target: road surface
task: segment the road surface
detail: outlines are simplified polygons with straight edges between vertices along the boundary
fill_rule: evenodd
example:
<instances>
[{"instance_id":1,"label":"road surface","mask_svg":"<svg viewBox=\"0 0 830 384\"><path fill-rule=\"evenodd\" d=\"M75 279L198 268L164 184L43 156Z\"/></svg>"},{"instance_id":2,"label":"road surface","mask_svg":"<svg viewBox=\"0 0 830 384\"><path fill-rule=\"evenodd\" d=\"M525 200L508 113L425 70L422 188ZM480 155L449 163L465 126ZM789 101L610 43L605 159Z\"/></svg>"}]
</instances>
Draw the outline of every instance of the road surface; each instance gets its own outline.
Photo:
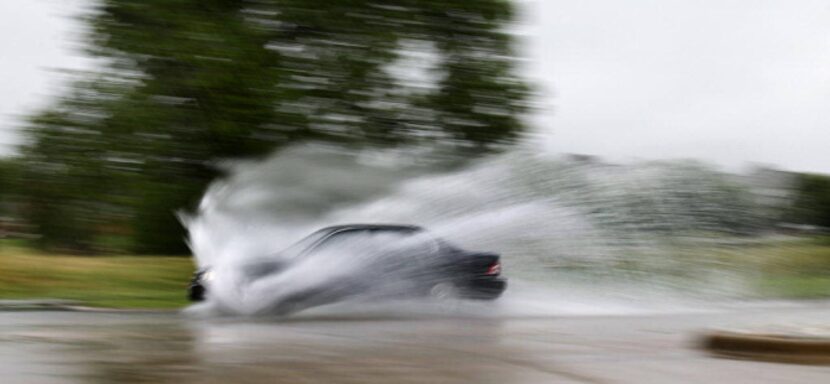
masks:
<instances>
[{"instance_id":1,"label":"road surface","mask_svg":"<svg viewBox=\"0 0 830 384\"><path fill-rule=\"evenodd\" d=\"M698 335L705 329L773 324L813 324L830 321L830 303L750 306L686 313L616 316L492 316L453 314L416 315L391 311L313 313L285 319L194 318L175 313L119 313L51 311L0 311L0 368L3 383L543 383L830 383L830 366L780 364L716 358L697 348Z\"/></svg>"}]
</instances>

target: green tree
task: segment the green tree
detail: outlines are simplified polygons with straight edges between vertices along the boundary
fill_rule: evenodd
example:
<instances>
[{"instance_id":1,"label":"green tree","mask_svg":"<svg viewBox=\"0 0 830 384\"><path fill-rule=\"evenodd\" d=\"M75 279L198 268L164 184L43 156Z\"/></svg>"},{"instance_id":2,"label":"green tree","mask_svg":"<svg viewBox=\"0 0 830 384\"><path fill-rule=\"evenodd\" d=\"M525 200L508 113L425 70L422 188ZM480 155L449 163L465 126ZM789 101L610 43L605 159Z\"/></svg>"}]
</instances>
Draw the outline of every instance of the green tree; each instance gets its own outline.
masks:
<instances>
[{"instance_id":1,"label":"green tree","mask_svg":"<svg viewBox=\"0 0 830 384\"><path fill-rule=\"evenodd\" d=\"M830 228L830 176L813 174L799 174L797 180L795 199L788 216L789 221L801 224L806 224Z\"/></svg>"},{"instance_id":2,"label":"green tree","mask_svg":"<svg viewBox=\"0 0 830 384\"><path fill-rule=\"evenodd\" d=\"M0 157L0 226L4 220L17 216L16 208L20 199L21 191L20 177L21 171L21 166L18 159L9 157L5 158ZM3 228L0 228L0 237L2 234Z\"/></svg>"},{"instance_id":3,"label":"green tree","mask_svg":"<svg viewBox=\"0 0 830 384\"><path fill-rule=\"evenodd\" d=\"M109 62L107 69L78 83L73 93L32 119L28 128L31 140L24 149L32 182L38 185L33 195L34 219L43 233L44 245L61 245L91 251L102 232L129 233L133 252L184 252L183 232L172 212L194 205L207 183L218 175L213 163L220 159L256 157L302 141L326 141L348 146L444 145L470 155L502 149L522 132L521 114L525 111L527 88L513 74L514 57L510 35L503 31L514 15L509 0L466 1L260 0L105 0L85 19L91 27L88 52ZM416 47L435 60L426 85L406 86L389 70L404 57L406 47Z\"/></svg>"}]
</instances>

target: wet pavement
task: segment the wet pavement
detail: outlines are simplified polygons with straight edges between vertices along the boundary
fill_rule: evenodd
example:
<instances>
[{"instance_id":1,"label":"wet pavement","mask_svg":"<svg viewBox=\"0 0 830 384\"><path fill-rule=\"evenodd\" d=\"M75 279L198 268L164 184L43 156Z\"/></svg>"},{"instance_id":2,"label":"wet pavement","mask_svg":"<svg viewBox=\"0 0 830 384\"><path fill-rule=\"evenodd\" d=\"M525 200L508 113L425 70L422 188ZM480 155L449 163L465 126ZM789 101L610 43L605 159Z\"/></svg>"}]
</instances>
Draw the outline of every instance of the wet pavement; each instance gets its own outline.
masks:
<instances>
[{"instance_id":1,"label":"wet pavement","mask_svg":"<svg viewBox=\"0 0 830 384\"><path fill-rule=\"evenodd\" d=\"M480 316L443 314L426 316L392 312L313 313L285 319L192 318L176 313L104 313L49 311L0 311L0 368L3 383L443 383L830 383L830 366L784 364L715 358L697 347L699 335L707 329L768 324L818 324L830 318L830 303L753 306L695 313L625 316Z\"/></svg>"}]
</instances>

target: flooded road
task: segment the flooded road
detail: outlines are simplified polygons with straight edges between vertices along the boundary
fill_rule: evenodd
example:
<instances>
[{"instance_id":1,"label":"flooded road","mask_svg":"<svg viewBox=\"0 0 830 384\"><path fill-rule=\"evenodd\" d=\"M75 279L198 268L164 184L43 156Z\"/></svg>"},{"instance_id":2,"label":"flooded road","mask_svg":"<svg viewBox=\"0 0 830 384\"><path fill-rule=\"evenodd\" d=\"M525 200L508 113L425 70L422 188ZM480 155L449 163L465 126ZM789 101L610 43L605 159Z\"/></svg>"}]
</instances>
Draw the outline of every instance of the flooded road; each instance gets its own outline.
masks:
<instances>
[{"instance_id":1,"label":"flooded road","mask_svg":"<svg viewBox=\"0 0 830 384\"><path fill-rule=\"evenodd\" d=\"M714 358L696 348L696 335L708 328L761 325L770 323L815 324L830 319L830 303L768 305L674 314L614 316L523 316L415 315L381 311L312 313L282 320L225 318L195 319L175 313L133 313L26 311L0 312L0 369L4 383L445 383L814 383L830 381L830 367L767 363Z\"/></svg>"}]
</instances>

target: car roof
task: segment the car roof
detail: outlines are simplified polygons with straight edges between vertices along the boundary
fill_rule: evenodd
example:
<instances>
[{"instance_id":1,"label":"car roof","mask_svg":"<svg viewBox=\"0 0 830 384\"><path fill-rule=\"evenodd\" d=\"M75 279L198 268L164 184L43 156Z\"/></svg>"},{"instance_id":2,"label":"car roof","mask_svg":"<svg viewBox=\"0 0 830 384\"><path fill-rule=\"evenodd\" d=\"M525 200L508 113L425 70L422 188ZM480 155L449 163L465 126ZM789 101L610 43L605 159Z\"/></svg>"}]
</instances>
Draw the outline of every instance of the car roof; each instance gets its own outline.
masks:
<instances>
[{"instance_id":1,"label":"car roof","mask_svg":"<svg viewBox=\"0 0 830 384\"><path fill-rule=\"evenodd\" d=\"M402 231L423 231L422 227L414 225L394 224L344 224L340 225L331 226L320 229L318 232L334 232L344 230L379 230Z\"/></svg>"}]
</instances>

